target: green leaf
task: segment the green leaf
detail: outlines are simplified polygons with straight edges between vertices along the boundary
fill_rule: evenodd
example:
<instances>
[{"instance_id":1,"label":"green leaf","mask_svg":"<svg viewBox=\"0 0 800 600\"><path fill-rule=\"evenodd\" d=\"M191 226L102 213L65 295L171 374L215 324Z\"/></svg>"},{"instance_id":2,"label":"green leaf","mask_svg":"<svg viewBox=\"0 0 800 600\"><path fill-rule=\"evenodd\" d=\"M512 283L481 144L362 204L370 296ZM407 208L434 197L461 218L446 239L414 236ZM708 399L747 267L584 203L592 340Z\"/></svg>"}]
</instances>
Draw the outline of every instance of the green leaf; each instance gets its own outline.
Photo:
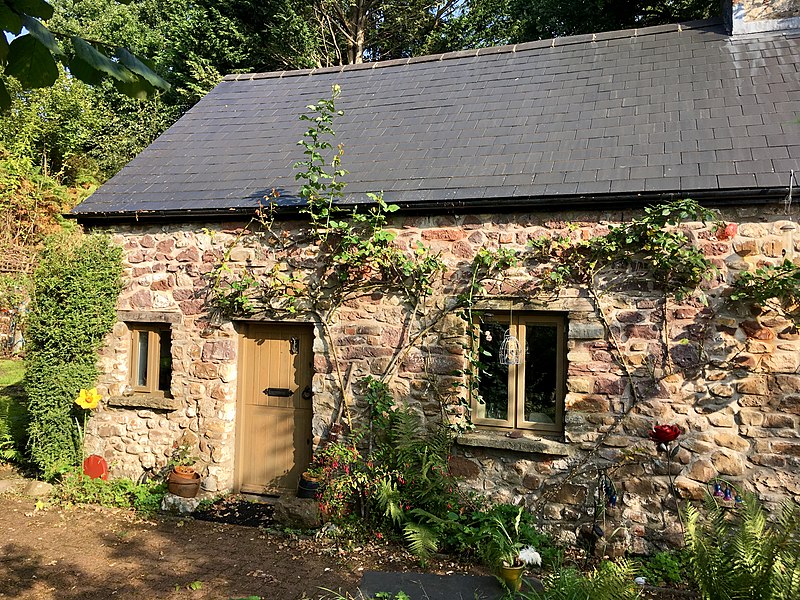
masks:
<instances>
[{"instance_id":1,"label":"green leaf","mask_svg":"<svg viewBox=\"0 0 800 600\"><path fill-rule=\"evenodd\" d=\"M52 17L54 12L52 6L43 0L10 0L10 4L17 13L21 13L47 20Z\"/></svg>"},{"instance_id":2,"label":"green leaf","mask_svg":"<svg viewBox=\"0 0 800 600\"><path fill-rule=\"evenodd\" d=\"M0 6L0 29L9 32L15 36L20 34L22 29L22 20L19 15L9 8L5 3Z\"/></svg>"},{"instance_id":3,"label":"green leaf","mask_svg":"<svg viewBox=\"0 0 800 600\"><path fill-rule=\"evenodd\" d=\"M7 90L4 82L0 79L0 110L7 110L11 105L11 98Z\"/></svg>"},{"instance_id":4,"label":"green leaf","mask_svg":"<svg viewBox=\"0 0 800 600\"><path fill-rule=\"evenodd\" d=\"M147 65L140 60L125 48L119 47L114 56L119 59L120 63L126 67L132 72L145 80L154 88L158 88L166 91L170 89L170 84L159 76Z\"/></svg>"},{"instance_id":5,"label":"green leaf","mask_svg":"<svg viewBox=\"0 0 800 600\"><path fill-rule=\"evenodd\" d=\"M97 50L83 39L77 36L72 36L71 39L76 56L70 64L70 69L76 77L89 84L95 84L99 81L101 74L106 74L118 81L128 83L135 82L136 77L128 70Z\"/></svg>"},{"instance_id":6,"label":"green leaf","mask_svg":"<svg viewBox=\"0 0 800 600\"><path fill-rule=\"evenodd\" d=\"M33 88L48 87L55 82L58 76L58 70L51 53L44 45L30 34L14 38L9 47L8 61L5 68L5 74L17 78L24 88Z\"/></svg>"},{"instance_id":7,"label":"green leaf","mask_svg":"<svg viewBox=\"0 0 800 600\"><path fill-rule=\"evenodd\" d=\"M55 55L63 56L64 54L51 32L36 19L28 16L24 16L23 19L24 26L28 29L29 33L45 46L49 51Z\"/></svg>"},{"instance_id":8,"label":"green leaf","mask_svg":"<svg viewBox=\"0 0 800 600\"><path fill-rule=\"evenodd\" d=\"M132 81L115 81L114 85L120 92L129 97L141 100L145 100L155 94L155 88L146 80L137 77Z\"/></svg>"}]
</instances>

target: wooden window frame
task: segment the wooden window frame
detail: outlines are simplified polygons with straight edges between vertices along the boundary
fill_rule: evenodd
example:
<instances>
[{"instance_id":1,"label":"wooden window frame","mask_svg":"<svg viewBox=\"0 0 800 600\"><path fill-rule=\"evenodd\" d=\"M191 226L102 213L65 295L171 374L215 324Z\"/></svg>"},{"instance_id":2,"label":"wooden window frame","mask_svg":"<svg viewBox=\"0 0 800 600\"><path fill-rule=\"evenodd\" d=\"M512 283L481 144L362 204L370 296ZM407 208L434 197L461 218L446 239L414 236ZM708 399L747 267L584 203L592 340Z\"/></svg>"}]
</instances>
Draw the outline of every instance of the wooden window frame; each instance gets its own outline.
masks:
<instances>
[{"instance_id":1,"label":"wooden window frame","mask_svg":"<svg viewBox=\"0 0 800 600\"><path fill-rule=\"evenodd\" d=\"M511 313L510 311L490 311L497 323L508 324L512 335L516 337L522 345L519 365L509 365L507 419L498 419L478 417L479 402L473 397L472 404L473 423L481 429L496 430L511 430L516 429L554 435L563 434L564 428L567 362L566 357L566 343L567 321L566 315L556 314ZM555 325L557 332L556 398L554 423L550 423L526 421L524 413L525 403L525 370L526 352L524 346L527 339L525 326L529 323L538 323Z\"/></svg>"},{"instance_id":2,"label":"wooden window frame","mask_svg":"<svg viewBox=\"0 0 800 600\"><path fill-rule=\"evenodd\" d=\"M129 382L132 390L137 393L163 397L171 397L170 391L160 390L160 353L162 336L166 335L170 341L170 352L171 350L171 330L168 324L153 324L132 323L128 324L131 337L129 369L130 373ZM139 335L144 332L148 333L148 349L146 382L144 386L138 384L139 374ZM170 381L172 374L172 370L170 370Z\"/></svg>"}]
</instances>

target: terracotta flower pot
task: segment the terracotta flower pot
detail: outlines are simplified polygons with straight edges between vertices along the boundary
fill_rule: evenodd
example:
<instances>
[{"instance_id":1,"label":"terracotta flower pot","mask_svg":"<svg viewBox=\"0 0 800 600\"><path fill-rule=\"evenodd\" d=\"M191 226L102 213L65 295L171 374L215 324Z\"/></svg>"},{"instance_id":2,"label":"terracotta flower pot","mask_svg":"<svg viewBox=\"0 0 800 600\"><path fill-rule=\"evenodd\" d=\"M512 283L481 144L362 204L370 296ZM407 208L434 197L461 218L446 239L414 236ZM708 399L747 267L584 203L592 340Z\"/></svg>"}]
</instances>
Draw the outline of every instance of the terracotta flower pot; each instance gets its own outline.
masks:
<instances>
[{"instance_id":1,"label":"terracotta flower pot","mask_svg":"<svg viewBox=\"0 0 800 600\"><path fill-rule=\"evenodd\" d=\"M177 465L172 469L176 476L188 479L193 479L196 473L195 467L193 465L189 466L185 465Z\"/></svg>"},{"instance_id":2,"label":"terracotta flower pot","mask_svg":"<svg viewBox=\"0 0 800 600\"><path fill-rule=\"evenodd\" d=\"M517 565L509 566L503 562L499 568L499 576L503 581L508 589L514 592L520 592L522 585L522 577L524 573L525 567L524 565Z\"/></svg>"},{"instance_id":3,"label":"terracotta flower pot","mask_svg":"<svg viewBox=\"0 0 800 600\"><path fill-rule=\"evenodd\" d=\"M172 471L167 478L167 483L168 491L172 494L186 498L195 498L199 492L201 481L200 474L195 472L190 478L182 475L178 475L175 471Z\"/></svg>"}]
</instances>

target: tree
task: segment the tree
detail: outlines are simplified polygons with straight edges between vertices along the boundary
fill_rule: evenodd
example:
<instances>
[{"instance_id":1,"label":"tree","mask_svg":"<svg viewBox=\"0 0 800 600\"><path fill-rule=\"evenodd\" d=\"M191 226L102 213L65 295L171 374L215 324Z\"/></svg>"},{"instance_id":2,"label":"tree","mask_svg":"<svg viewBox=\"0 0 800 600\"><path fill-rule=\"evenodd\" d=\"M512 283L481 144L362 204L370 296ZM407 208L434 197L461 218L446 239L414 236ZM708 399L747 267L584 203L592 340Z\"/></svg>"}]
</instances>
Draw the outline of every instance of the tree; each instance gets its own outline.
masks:
<instances>
[{"instance_id":1,"label":"tree","mask_svg":"<svg viewBox=\"0 0 800 600\"><path fill-rule=\"evenodd\" d=\"M6 83L5 77L15 77L24 89L33 89L52 86L60 74L56 61L62 62L68 69L71 75L91 85L97 85L106 77L110 78L121 92L134 98L146 98L153 95L157 89L169 90L169 84L126 48L97 40L86 39L82 36L50 29L43 23L54 16L53 6L44 0L1 0L0 7L0 60L4 78L0 80L0 109L6 110L11 104L11 98Z\"/></svg>"}]
</instances>

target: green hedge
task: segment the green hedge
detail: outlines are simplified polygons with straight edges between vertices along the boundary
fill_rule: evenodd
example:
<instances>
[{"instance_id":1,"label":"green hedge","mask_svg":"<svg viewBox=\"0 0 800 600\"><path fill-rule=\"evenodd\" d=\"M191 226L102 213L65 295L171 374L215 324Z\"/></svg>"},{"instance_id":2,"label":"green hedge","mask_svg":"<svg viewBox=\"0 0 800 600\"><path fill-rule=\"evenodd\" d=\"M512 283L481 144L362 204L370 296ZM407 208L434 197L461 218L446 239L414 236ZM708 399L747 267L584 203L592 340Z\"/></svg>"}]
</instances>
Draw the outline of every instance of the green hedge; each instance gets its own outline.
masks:
<instances>
[{"instance_id":1,"label":"green hedge","mask_svg":"<svg viewBox=\"0 0 800 600\"><path fill-rule=\"evenodd\" d=\"M98 348L116 320L116 303L121 287L121 250L111 244L106 236L92 235L61 234L49 239L34 275L34 292L26 329L26 366L25 387L28 399L29 422L27 451L33 464L49 479L69 466L77 464L83 456L75 420L80 411L74 403L80 389L92 387L97 377Z\"/></svg>"}]
</instances>

